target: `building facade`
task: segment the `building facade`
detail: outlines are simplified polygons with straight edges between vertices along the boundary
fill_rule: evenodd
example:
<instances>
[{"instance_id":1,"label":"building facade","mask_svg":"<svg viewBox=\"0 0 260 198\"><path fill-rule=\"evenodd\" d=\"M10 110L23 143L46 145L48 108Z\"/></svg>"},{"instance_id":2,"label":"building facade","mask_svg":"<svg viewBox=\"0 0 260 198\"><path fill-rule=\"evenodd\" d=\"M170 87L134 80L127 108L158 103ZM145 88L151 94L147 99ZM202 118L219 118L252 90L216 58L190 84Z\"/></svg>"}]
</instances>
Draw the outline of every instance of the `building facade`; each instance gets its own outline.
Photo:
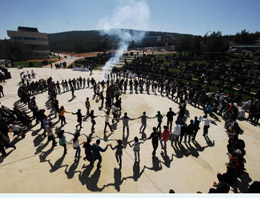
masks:
<instances>
[{"instance_id":1,"label":"building facade","mask_svg":"<svg viewBox=\"0 0 260 198\"><path fill-rule=\"evenodd\" d=\"M46 33L40 33L37 28L25 27L18 27L17 31L15 31L7 30L7 33L11 40L21 42L26 45L30 48L32 52L31 59L46 59L49 57L50 49L49 45L48 36Z\"/></svg>"}]
</instances>

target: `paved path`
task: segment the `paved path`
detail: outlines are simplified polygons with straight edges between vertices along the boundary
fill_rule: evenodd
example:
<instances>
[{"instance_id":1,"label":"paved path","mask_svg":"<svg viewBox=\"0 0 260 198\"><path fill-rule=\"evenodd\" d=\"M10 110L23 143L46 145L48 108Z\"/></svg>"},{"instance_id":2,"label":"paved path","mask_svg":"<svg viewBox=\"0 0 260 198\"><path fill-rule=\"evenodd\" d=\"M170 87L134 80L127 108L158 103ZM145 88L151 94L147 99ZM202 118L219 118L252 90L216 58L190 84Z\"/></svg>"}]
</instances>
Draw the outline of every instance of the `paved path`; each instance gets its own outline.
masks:
<instances>
[{"instance_id":1,"label":"paved path","mask_svg":"<svg viewBox=\"0 0 260 198\"><path fill-rule=\"evenodd\" d=\"M182 150L174 150L168 142L167 149L167 155L161 154L160 144L157 153L157 158L152 158L152 146L150 140L141 145L141 161L139 166L135 165L133 149L128 146L123 152L123 161L122 170L118 168L115 157L115 152L109 148L103 155L102 167L100 171L96 169L96 165L92 168L82 158L78 161L74 161L75 150L69 144L67 156L62 157L63 148L59 146L51 151L51 144L47 144L47 140L41 135L44 131L39 131L39 125L32 128L27 134L25 139L17 142L17 150L7 149L9 155L5 158L0 157L0 192L18 192L22 193L29 192L55 192L60 193L103 192L107 193L112 192L167 193L171 188L180 193L194 193L198 191L207 192L216 178L217 172L225 172L225 164L228 160L226 146L228 139L223 127L224 121L221 119L210 127L209 132L210 141L206 141L202 135L202 129L198 132L197 144L183 144ZM145 110L148 116L154 116L158 110L165 114L171 106L174 111L178 111L178 105L165 97L143 94L127 94L122 96L123 112L127 111L130 117L139 117ZM259 142L260 138L259 127L253 126L245 121L241 121L240 126L245 131L241 138L245 140L247 153L245 157L247 161L245 165L246 170L249 175L245 174L243 178L245 181L260 180L260 146ZM64 105L66 110L74 112L79 108L85 113L84 100L88 97L92 97L93 89L75 90L76 99L70 101L72 93L68 92L57 96L61 106ZM89 77L89 72L81 72L64 69L37 68L33 69L37 74L37 79L52 77L55 81L77 77ZM4 84L5 97L0 99L2 104L12 108L13 104L18 101L17 92L20 69L10 69L13 78ZM102 148L108 143L116 146L116 139L124 138L122 131L122 122L118 124L114 133L104 137L103 130L104 118L98 116L94 137L104 139L108 142L101 141ZM144 135L139 134L140 120L130 121L130 134L127 140L132 140L136 135L140 138L149 136L152 128L157 123L156 119L150 119ZM65 132L75 133L76 115L66 114L67 124L64 128ZM37 105L41 108L46 108L47 92L36 96ZM204 114L203 112L188 105L190 119ZM89 134L91 125L89 119L83 123L81 134ZM104 111L99 111L100 104L91 100L92 109L94 109L96 115L104 115ZM105 74L101 71L94 71L94 79L102 80ZM69 141L73 137L66 133L66 137ZM58 120L51 115L52 120L55 124ZM79 140L84 141L85 137L81 136ZM162 124L167 124L165 117ZM59 127L60 123L54 126Z\"/></svg>"},{"instance_id":2,"label":"paved path","mask_svg":"<svg viewBox=\"0 0 260 198\"><path fill-rule=\"evenodd\" d=\"M59 54L59 55L62 59L56 62L52 63L53 67L56 63L59 64L65 62L67 63L67 67L72 64L77 60L84 58L85 57L77 57L63 54ZM44 68L48 68L52 66L50 64L45 66L44 67Z\"/></svg>"}]
</instances>

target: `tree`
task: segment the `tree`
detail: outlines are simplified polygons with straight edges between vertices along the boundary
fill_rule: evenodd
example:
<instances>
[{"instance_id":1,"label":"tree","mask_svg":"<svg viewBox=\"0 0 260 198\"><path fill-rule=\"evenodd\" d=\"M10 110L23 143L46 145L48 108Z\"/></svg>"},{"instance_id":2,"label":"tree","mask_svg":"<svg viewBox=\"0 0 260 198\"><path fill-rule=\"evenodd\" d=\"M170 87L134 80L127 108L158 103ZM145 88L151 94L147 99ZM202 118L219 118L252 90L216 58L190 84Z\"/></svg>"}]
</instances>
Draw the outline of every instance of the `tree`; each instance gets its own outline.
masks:
<instances>
[{"instance_id":1,"label":"tree","mask_svg":"<svg viewBox=\"0 0 260 198\"><path fill-rule=\"evenodd\" d=\"M185 37L181 38L176 47L176 50L180 52L189 52L189 54L192 50L192 45L191 45L193 38L192 40L192 36L186 36L188 35L184 36Z\"/></svg>"},{"instance_id":2,"label":"tree","mask_svg":"<svg viewBox=\"0 0 260 198\"><path fill-rule=\"evenodd\" d=\"M203 51L206 52L212 53L219 52L223 52L227 50L229 46L227 41L223 39L223 37L220 31L216 32L214 32L209 36L205 35L203 39L203 44L202 42L203 47Z\"/></svg>"},{"instance_id":3,"label":"tree","mask_svg":"<svg viewBox=\"0 0 260 198\"><path fill-rule=\"evenodd\" d=\"M81 43L76 44L74 46L74 50L76 53L80 53L85 52L85 49L83 44Z\"/></svg>"},{"instance_id":4,"label":"tree","mask_svg":"<svg viewBox=\"0 0 260 198\"><path fill-rule=\"evenodd\" d=\"M192 39L191 46L191 50L192 54L199 56L200 56L201 52L201 47L202 37L200 36L196 36Z\"/></svg>"},{"instance_id":5,"label":"tree","mask_svg":"<svg viewBox=\"0 0 260 198\"><path fill-rule=\"evenodd\" d=\"M235 39L234 39L236 44L241 44L246 45L255 44L258 37L257 36L257 31L255 34L251 34L247 31L245 30L247 29L245 29L240 32L242 33L238 33L235 35Z\"/></svg>"}]
</instances>

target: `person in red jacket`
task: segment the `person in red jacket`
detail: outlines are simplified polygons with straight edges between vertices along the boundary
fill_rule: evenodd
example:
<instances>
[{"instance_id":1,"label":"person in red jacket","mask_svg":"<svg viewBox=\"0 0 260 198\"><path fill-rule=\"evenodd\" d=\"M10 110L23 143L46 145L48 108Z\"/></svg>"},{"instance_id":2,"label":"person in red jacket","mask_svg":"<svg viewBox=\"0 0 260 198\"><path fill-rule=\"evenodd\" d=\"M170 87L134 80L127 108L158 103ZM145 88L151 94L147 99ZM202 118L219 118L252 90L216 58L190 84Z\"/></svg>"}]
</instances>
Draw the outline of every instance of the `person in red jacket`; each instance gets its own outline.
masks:
<instances>
[{"instance_id":1,"label":"person in red jacket","mask_svg":"<svg viewBox=\"0 0 260 198\"><path fill-rule=\"evenodd\" d=\"M160 141L162 149L164 149L166 151L167 146L166 143L169 139L169 134L171 134L171 132L168 128L167 126L163 126L164 130L162 134L162 136ZM163 145L164 142L164 147Z\"/></svg>"}]
</instances>

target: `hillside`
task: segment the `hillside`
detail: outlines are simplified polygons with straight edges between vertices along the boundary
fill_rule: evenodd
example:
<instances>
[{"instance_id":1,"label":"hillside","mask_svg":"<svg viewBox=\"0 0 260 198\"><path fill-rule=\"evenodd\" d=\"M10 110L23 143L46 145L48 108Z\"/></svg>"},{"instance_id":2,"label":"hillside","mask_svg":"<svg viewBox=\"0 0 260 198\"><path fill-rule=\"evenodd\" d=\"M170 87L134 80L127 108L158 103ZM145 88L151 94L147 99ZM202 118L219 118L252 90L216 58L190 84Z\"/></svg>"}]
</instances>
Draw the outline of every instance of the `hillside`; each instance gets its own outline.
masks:
<instances>
[{"instance_id":1,"label":"hillside","mask_svg":"<svg viewBox=\"0 0 260 198\"><path fill-rule=\"evenodd\" d=\"M51 51L74 51L78 52L97 51L101 51L105 49L110 49L116 46L118 39L114 36L110 36L103 34L99 31L95 30L89 31L75 31L56 33L48 34ZM140 44L136 44L132 43L131 47L136 47L140 45L144 46L157 45L164 45L165 43L172 44L184 37L186 34L173 33L163 32L148 31L144 31L146 36L146 37L155 36L161 36L161 41L156 43L147 41L147 38ZM141 32L136 30L126 30L134 32L134 31Z\"/></svg>"}]
</instances>

